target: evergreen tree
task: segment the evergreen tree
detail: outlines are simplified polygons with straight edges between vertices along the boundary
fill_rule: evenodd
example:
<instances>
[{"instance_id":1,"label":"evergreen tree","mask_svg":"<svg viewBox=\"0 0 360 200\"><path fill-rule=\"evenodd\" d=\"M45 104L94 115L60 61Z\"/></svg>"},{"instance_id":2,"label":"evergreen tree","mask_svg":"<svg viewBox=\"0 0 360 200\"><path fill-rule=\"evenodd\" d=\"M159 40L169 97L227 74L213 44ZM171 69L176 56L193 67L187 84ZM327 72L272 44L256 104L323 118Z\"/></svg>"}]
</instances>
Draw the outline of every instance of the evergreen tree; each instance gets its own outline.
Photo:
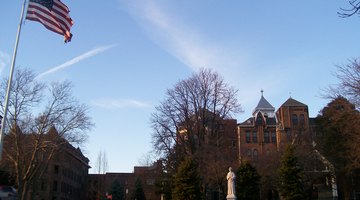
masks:
<instances>
[{"instance_id":1,"label":"evergreen tree","mask_svg":"<svg viewBox=\"0 0 360 200\"><path fill-rule=\"evenodd\" d=\"M135 200L146 200L145 194L142 186L141 180L138 177L135 182L135 187L133 192L132 195L131 199L133 200L137 199Z\"/></svg>"},{"instance_id":2,"label":"evergreen tree","mask_svg":"<svg viewBox=\"0 0 360 200\"><path fill-rule=\"evenodd\" d=\"M303 175L303 171L301 167L299 165L298 159L295 155L295 147L292 145L288 145L282 157L280 170L279 173L279 185L278 185L281 196L286 200L301 200L306 199L306 193L304 187Z\"/></svg>"},{"instance_id":3,"label":"evergreen tree","mask_svg":"<svg viewBox=\"0 0 360 200\"><path fill-rule=\"evenodd\" d=\"M172 200L171 191L172 193L171 181L168 177L164 176L161 179L160 177L160 181L155 182L156 189L155 193L159 195L163 195L163 199L166 200Z\"/></svg>"},{"instance_id":4,"label":"evergreen tree","mask_svg":"<svg viewBox=\"0 0 360 200\"><path fill-rule=\"evenodd\" d=\"M112 182L110 192L109 192L112 196L112 200L125 200L125 194L124 189L117 180L116 180Z\"/></svg>"},{"instance_id":5,"label":"evergreen tree","mask_svg":"<svg viewBox=\"0 0 360 200\"><path fill-rule=\"evenodd\" d=\"M253 167L248 161L244 161L240 166L236 172L236 185L235 183L236 191L236 195L239 200L243 199L250 200L258 200L260 197L260 184L259 186L260 176L255 167Z\"/></svg>"},{"instance_id":6,"label":"evergreen tree","mask_svg":"<svg viewBox=\"0 0 360 200\"><path fill-rule=\"evenodd\" d=\"M200 183L200 178L197 169L197 164L190 158L186 158L180 165L178 169L174 179L173 198L175 200L200 200L201 198Z\"/></svg>"}]
</instances>

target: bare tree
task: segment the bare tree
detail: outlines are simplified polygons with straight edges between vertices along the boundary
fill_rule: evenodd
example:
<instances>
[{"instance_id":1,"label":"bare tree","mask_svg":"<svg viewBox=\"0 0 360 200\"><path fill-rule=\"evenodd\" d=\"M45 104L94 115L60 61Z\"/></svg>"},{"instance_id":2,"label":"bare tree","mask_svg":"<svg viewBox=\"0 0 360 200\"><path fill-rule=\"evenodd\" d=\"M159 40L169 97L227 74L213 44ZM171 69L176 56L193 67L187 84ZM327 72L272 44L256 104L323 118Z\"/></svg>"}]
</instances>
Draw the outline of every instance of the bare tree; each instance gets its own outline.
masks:
<instances>
[{"instance_id":1,"label":"bare tree","mask_svg":"<svg viewBox=\"0 0 360 200\"><path fill-rule=\"evenodd\" d=\"M142 155L138 160L138 164L141 166L150 166L154 164L154 158L152 152L148 152L148 153Z\"/></svg>"},{"instance_id":2,"label":"bare tree","mask_svg":"<svg viewBox=\"0 0 360 200\"><path fill-rule=\"evenodd\" d=\"M0 164L6 165L16 179L20 199L27 199L32 185L40 178L47 168L48 163L61 148L63 146L69 143L81 145L87 138L87 132L93 125L87 114L87 107L76 100L72 95L71 90L72 86L70 82L53 83L48 86L36 81L35 75L32 71L25 69L18 69L15 73L11 88L8 111L7 125L4 140L4 158ZM0 97L4 98L5 91L7 80L3 80L0 92ZM3 108L2 100L0 104Z\"/></svg>"},{"instance_id":3,"label":"bare tree","mask_svg":"<svg viewBox=\"0 0 360 200\"><path fill-rule=\"evenodd\" d=\"M166 91L166 98L156 109L151 118L151 123L154 131L152 135L152 139L155 151L168 162L168 170L176 171L177 164L179 164L184 157L193 157L199 164L202 178L207 179L212 179L213 183L224 178L223 172L227 170L227 165L222 165L215 162L223 160L221 150L221 142L222 132L220 131L222 120L231 118L233 114L241 112L241 107L236 97L237 90L225 83L222 77L218 74L208 69L201 69L198 73L194 73L190 78L178 82L173 88ZM225 169L218 169L219 165Z\"/></svg>"},{"instance_id":4,"label":"bare tree","mask_svg":"<svg viewBox=\"0 0 360 200\"><path fill-rule=\"evenodd\" d=\"M97 157L94 169L94 171L97 175L98 173L97 180L97 184L91 189L94 189L96 192L97 199L102 199L102 198L106 192L106 186L104 176L99 174L105 174L108 169L108 162L105 150L100 150Z\"/></svg>"},{"instance_id":5,"label":"bare tree","mask_svg":"<svg viewBox=\"0 0 360 200\"><path fill-rule=\"evenodd\" d=\"M96 173L99 174L105 174L108 169L108 162L107 158L106 153L104 150L100 150L100 152L98 154L97 159L95 164L95 168L94 168Z\"/></svg>"},{"instance_id":6,"label":"bare tree","mask_svg":"<svg viewBox=\"0 0 360 200\"><path fill-rule=\"evenodd\" d=\"M340 8L341 11L339 12L338 13L339 16L344 18L349 17L350 17L356 14L360 15L360 1L358 0L349 0L348 2L350 6L349 8Z\"/></svg>"},{"instance_id":7,"label":"bare tree","mask_svg":"<svg viewBox=\"0 0 360 200\"><path fill-rule=\"evenodd\" d=\"M324 90L324 94L322 94L323 97L331 99L335 99L340 96L341 96L345 97L359 109L360 105L360 60L358 59L351 59L348 64L344 65L338 65L337 68L338 71L335 74L335 76L338 80L340 82L333 86L330 86Z\"/></svg>"}]
</instances>

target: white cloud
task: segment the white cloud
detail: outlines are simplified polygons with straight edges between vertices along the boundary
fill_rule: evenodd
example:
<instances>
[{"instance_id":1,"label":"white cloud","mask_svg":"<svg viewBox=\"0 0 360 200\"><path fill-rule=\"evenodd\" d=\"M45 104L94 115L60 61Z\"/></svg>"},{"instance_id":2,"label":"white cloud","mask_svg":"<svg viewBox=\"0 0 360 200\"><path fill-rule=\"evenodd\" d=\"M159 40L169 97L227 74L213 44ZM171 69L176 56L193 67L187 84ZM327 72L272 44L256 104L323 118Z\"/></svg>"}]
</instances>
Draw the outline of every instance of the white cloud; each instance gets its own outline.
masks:
<instances>
[{"instance_id":1,"label":"white cloud","mask_svg":"<svg viewBox=\"0 0 360 200\"><path fill-rule=\"evenodd\" d=\"M200 68L206 67L207 68L221 68L229 67L229 65L239 64L237 62L239 55L235 58L230 58L231 54L229 50L220 45L216 44L195 28L188 24L182 23L180 18L171 14L167 10L162 7L155 1L142 1L140 2L132 1L128 5L130 14L136 19L141 27L145 29L155 43L164 49L178 59L187 66L196 71Z\"/></svg>"},{"instance_id":2,"label":"white cloud","mask_svg":"<svg viewBox=\"0 0 360 200\"><path fill-rule=\"evenodd\" d=\"M150 106L147 102L139 101L140 100L126 99L119 99L121 100L113 99L97 99L99 100L94 100L92 103L93 106L95 106L108 109L113 109L130 108L145 108Z\"/></svg>"},{"instance_id":3,"label":"white cloud","mask_svg":"<svg viewBox=\"0 0 360 200\"><path fill-rule=\"evenodd\" d=\"M83 60L94 56L116 46L114 43L113 45L101 46L96 48L92 50L82 54L60 65L53 67L49 70L45 72L40 74L36 77L37 79L47 75L51 74L69 67Z\"/></svg>"},{"instance_id":4,"label":"white cloud","mask_svg":"<svg viewBox=\"0 0 360 200\"><path fill-rule=\"evenodd\" d=\"M160 4L159 1L134 1L130 3L127 1L120 1L127 5L128 11L131 15L146 32L151 39L162 48L190 68L195 71L202 67L211 68L218 72L234 87L239 89L238 98L243 107L246 112L251 112L253 104L257 102L261 96L260 90L265 89L268 98L272 94L277 94L277 91L282 85L279 79L275 79L269 76L279 69L276 65L273 67L263 67L261 61L259 65L256 59L245 50L246 46L236 45L232 46L229 42L227 46L213 40L206 32L201 30L201 27L193 25L191 21L186 21L182 20L181 16L178 16L166 8L166 4ZM231 38L224 38L227 42ZM257 69L262 70L258 72Z\"/></svg>"},{"instance_id":5,"label":"white cloud","mask_svg":"<svg viewBox=\"0 0 360 200\"><path fill-rule=\"evenodd\" d=\"M10 57L7 53L0 51L0 73L2 73L6 65L10 63Z\"/></svg>"}]
</instances>

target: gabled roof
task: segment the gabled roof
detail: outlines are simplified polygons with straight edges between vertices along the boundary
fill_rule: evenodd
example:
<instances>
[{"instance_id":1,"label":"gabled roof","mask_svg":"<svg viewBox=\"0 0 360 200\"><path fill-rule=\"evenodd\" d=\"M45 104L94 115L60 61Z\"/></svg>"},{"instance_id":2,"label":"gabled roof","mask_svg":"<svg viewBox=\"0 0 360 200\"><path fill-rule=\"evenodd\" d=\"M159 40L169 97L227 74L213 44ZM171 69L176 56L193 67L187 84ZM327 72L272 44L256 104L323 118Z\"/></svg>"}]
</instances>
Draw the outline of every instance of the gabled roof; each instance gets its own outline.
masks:
<instances>
[{"instance_id":1,"label":"gabled roof","mask_svg":"<svg viewBox=\"0 0 360 200\"><path fill-rule=\"evenodd\" d=\"M251 117L241 123L239 123L237 124L241 127L249 126L253 127L255 123L255 118L253 117ZM269 118L265 118L266 122L266 125L269 126L276 126L276 121L275 117L267 117Z\"/></svg>"},{"instance_id":2,"label":"gabled roof","mask_svg":"<svg viewBox=\"0 0 360 200\"><path fill-rule=\"evenodd\" d=\"M253 126L254 118L255 117L251 117L249 118L243 122L238 124L238 125L243 126Z\"/></svg>"},{"instance_id":3,"label":"gabled roof","mask_svg":"<svg viewBox=\"0 0 360 200\"><path fill-rule=\"evenodd\" d=\"M281 107L285 107L298 106L306 106L307 108L307 105L300 102L290 97L285 103L283 103Z\"/></svg>"}]
</instances>

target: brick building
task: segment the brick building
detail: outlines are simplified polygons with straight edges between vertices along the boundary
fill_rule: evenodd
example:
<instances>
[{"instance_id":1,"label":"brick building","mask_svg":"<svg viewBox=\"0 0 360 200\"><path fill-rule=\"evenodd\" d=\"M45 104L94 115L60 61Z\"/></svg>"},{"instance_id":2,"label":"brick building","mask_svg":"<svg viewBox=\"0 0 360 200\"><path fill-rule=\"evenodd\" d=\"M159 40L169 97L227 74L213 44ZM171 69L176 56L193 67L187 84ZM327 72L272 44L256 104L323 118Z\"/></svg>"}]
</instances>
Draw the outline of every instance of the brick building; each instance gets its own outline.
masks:
<instances>
[{"instance_id":1,"label":"brick building","mask_svg":"<svg viewBox=\"0 0 360 200\"><path fill-rule=\"evenodd\" d=\"M204 120L206 122L205 126L200 128L205 128L204 144L212 146L220 147L220 151L222 163L226 169L228 165L236 168L240 165L242 161L248 160L255 165L260 174L264 177L273 175L279 164L281 152L283 151L286 144L292 143L308 145L312 142L312 131L314 118L309 118L308 106L290 97L276 110L267 100L266 100L262 92L259 102L248 119L240 123L235 119L221 119L217 118ZM139 177L147 200L162 200L162 195L157 193L158 189L155 184L161 182L162 167L160 161L149 167L134 167L134 173L120 173L90 174L89 177L87 199L92 200L100 199L105 193L110 191L111 185L116 179L124 189L126 199L130 199L132 193L134 189L135 180ZM318 163L318 170L327 169L326 161L319 159L320 154L314 150L313 156L309 155L309 163ZM192 130L184 126L181 126L177 139L186 141L188 136L189 131L196 132L196 127ZM313 184L324 184L323 178L329 178L327 170L325 175L318 172L320 171L310 171L314 169L306 169L320 177L318 181ZM319 185L319 193L322 188L322 194L331 197L331 186L323 187ZM219 199L221 195L215 189L211 194L207 195L207 199ZM218 149L212 149L208 149L209 158L207 161L211 163L211 158L216 156ZM267 192L274 188L266 188L263 192ZM214 116L209 114L203 116ZM197 117L196 120L203 120ZM206 169L207 165L202 168ZM334 185L334 181L330 184Z\"/></svg>"},{"instance_id":2,"label":"brick building","mask_svg":"<svg viewBox=\"0 0 360 200\"><path fill-rule=\"evenodd\" d=\"M151 166L134 166L134 173L116 173L94 174L89 174L88 184L87 199L90 200L95 200L100 199L105 196L105 194L110 192L112 183L116 180L124 190L125 199L130 199L135 187L135 183L136 179L140 180L147 200L160 200L162 195L157 193L158 189L155 183L160 180L160 177L162 173L162 165L161 161L157 161Z\"/></svg>"},{"instance_id":3,"label":"brick building","mask_svg":"<svg viewBox=\"0 0 360 200\"><path fill-rule=\"evenodd\" d=\"M310 130L312 126L313 118L309 118L308 106L290 97L281 105L276 112L275 109L265 98L262 94L260 99L250 118L241 123L238 124L239 150L239 156L240 160L249 160L255 163L262 160L266 160L266 158L283 150L286 144L297 142L301 136L307 136L311 138Z\"/></svg>"},{"instance_id":4,"label":"brick building","mask_svg":"<svg viewBox=\"0 0 360 200\"><path fill-rule=\"evenodd\" d=\"M278 150L278 139L277 135L275 109L262 95L258 104L253 111L252 116L243 122L238 124L239 152L239 156L240 160L249 160L256 161L263 158L265 156L272 154Z\"/></svg>"},{"instance_id":5,"label":"brick building","mask_svg":"<svg viewBox=\"0 0 360 200\"><path fill-rule=\"evenodd\" d=\"M45 200L81 200L85 199L87 184L88 173L89 165L89 159L83 155L80 149L73 147L69 142L65 142L62 146L56 153L53 158L49 163L47 169L38 182L34 196L38 199Z\"/></svg>"}]
</instances>

